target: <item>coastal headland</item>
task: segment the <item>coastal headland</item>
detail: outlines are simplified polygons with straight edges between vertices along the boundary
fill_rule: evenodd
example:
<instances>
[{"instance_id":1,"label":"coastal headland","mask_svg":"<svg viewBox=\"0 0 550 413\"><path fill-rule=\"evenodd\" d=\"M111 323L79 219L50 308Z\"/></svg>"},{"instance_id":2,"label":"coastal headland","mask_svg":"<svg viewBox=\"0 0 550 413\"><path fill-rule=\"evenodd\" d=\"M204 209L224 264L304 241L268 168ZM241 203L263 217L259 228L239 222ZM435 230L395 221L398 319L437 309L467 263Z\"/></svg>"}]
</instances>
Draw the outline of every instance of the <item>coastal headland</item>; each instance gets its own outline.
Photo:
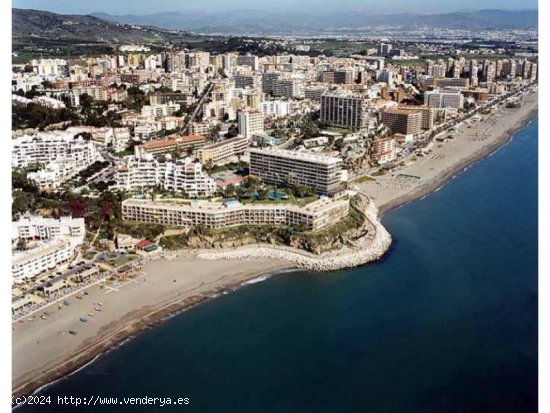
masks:
<instances>
[{"instance_id":1,"label":"coastal headland","mask_svg":"<svg viewBox=\"0 0 550 413\"><path fill-rule=\"evenodd\" d=\"M314 255L291 249L265 245L244 247L228 250L175 251L146 263L143 276L117 286L96 285L88 289L88 295L80 300L69 299L71 304L60 309L55 304L44 309L50 314L46 320L35 318L32 322L26 319L13 324L12 344L13 360L12 371L14 395L30 394L40 387L63 377L132 336L171 315L249 282L261 275L300 268L316 271L331 271L361 265L380 258L391 245L391 236L380 222L381 215L391 209L421 197L437 189L469 165L489 155L510 139L511 134L535 116L538 106L538 93L526 95L523 105L516 109L502 108L484 118L482 122L462 125L458 131L452 133L453 138L440 143L435 142L430 153L421 157L406 159L399 169L352 184L352 188L369 197L364 212L373 229L365 238L338 251ZM102 312L97 312L84 324L79 318L88 314L97 302L102 302Z\"/></svg>"}]
</instances>

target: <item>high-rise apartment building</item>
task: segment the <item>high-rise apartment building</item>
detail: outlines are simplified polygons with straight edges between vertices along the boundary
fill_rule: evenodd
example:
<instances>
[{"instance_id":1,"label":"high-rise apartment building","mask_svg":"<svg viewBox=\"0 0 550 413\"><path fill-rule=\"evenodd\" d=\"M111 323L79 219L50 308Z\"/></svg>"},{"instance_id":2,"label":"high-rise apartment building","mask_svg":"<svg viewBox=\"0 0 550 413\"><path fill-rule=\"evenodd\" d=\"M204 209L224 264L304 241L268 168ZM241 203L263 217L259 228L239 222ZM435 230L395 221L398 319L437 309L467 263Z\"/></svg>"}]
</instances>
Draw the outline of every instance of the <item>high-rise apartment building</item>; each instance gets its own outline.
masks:
<instances>
[{"instance_id":1,"label":"high-rise apartment building","mask_svg":"<svg viewBox=\"0 0 550 413\"><path fill-rule=\"evenodd\" d=\"M381 120L383 124L387 126L393 134L397 133L407 135L420 133L422 122L422 113L419 111L393 109L387 109L382 112Z\"/></svg>"},{"instance_id":2,"label":"high-rise apartment building","mask_svg":"<svg viewBox=\"0 0 550 413\"><path fill-rule=\"evenodd\" d=\"M262 112L257 110L242 110L244 111L239 111L237 116L238 122L238 126L239 134L247 138L247 139L251 139L253 134L258 133L262 133L264 130L264 117Z\"/></svg>"},{"instance_id":3,"label":"high-rise apartment building","mask_svg":"<svg viewBox=\"0 0 550 413\"><path fill-rule=\"evenodd\" d=\"M491 63L486 63L484 66L484 78L486 82L491 82L495 81L497 72L496 70L496 66L494 62L489 62Z\"/></svg>"},{"instance_id":4,"label":"high-rise apartment building","mask_svg":"<svg viewBox=\"0 0 550 413\"><path fill-rule=\"evenodd\" d=\"M273 94L273 93L275 86L276 81L282 76L279 72L267 72L262 75L262 92L269 94Z\"/></svg>"},{"instance_id":5,"label":"high-rise apartment building","mask_svg":"<svg viewBox=\"0 0 550 413\"><path fill-rule=\"evenodd\" d=\"M250 149L250 174L260 177L265 183L279 185L302 185L313 188L318 194L333 195L341 190L341 176L342 162L341 158L313 153L276 149L263 150L259 149Z\"/></svg>"},{"instance_id":6,"label":"high-rise apartment building","mask_svg":"<svg viewBox=\"0 0 550 413\"><path fill-rule=\"evenodd\" d=\"M337 94L325 94L321 98L320 122L328 125L357 130L365 128L368 123L368 109L366 100L360 96Z\"/></svg>"},{"instance_id":7,"label":"high-rise apartment building","mask_svg":"<svg viewBox=\"0 0 550 413\"><path fill-rule=\"evenodd\" d=\"M400 106L399 109L401 111L419 111L422 115L421 129L429 130L434 127L435 111L434 107L424 106L414 106Z\"/></svg>"},{"instance_id":8,"label":"high-rise apartment building","mask_svg":"<svg viewBox=\"0 0 550 413\"><path fill-rule=\"evenodd\" d=\"M247 88L245 87L253 88L260 87L262 83L262 79L259 75L249 74L239 74L239 73L234 76L235 86L237 88Z\"/></svg>"},{"instance_id":9,"label":"high-rise apartment building","mask_svg":"<svg viewBox=\"0 0 550 413\"><path fill-rule=\"evenodd\" d=\"M445 108L449 107L458 109L462 109L464 104L464 97L462 93L458 92L429 91L424 93L424 104L437 108Z\"/></svg>"},{"instance_id":10,"label":"high-rise apartment building","mask_svg":"<svg viewBox=\"0 0 550 413\"><path fill-rule=\"evenodd\" d=\"M327 71L322 73L321 77L321 81L325 83L344 84L353 84L354 80L353 72L349 70L337 70L335 71Z\"/></svg>"},{"instance_id":11,"label":"high-rise apartment building","mask_svg":"<svg viewBox=\"0 0 550 413\"><path fill-rule=\"evenodd\" d=\"M258 56L248 54L246 55L237 56L237 65L248 66L253 70L255 71L259 69L259 60Z\"/></svg>"},{"instance_id":12,"label":"high-rise apartment building","mask_svg":"<svg viewBox=\"0 0 550 413\"><path fill-rule=\"evenodd\" d=\"M378 45L378 55L383 56L389 56L392 49L392 44L386 43L382 43Z\"/></svg>"}]
</instances>

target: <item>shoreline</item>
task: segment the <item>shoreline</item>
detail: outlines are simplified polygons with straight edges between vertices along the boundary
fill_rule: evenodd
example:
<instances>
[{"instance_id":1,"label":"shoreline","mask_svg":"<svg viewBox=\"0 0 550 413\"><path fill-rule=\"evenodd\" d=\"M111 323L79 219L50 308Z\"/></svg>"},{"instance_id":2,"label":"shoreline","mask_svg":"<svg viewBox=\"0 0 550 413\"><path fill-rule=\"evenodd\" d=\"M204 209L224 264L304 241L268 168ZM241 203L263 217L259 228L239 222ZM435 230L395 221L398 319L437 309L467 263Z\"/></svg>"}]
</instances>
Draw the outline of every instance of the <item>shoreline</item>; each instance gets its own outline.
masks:
<instances>
[{"instance_id":1,"label":"shoreline","mask_svg":"<svg viewBox=\"0 0 550 413\"><path fill-rule=\"evenodd\" d=\"M41 367L26 373L13 381L12 395L18 397L32 394L42 391L52 384L67 377L93 362L102 355L114 350L124 343L136 337L139 333L155 326L164 321L207 301L212 299L255 283L251 281L261 278L260 282L274 275L293 271L296 269L286 263L271 264L271 269L266 272L265 263L260 263L259 268L252 270L247 270L222 282L215 282L212 287L205 288L187 295L180 293L174 294L168 299L153 305L146 305L134 310L127 312L124 316L101 327L95 338L89 338L83 341L70 356L62 357L50 361L51 366L45 370ZM162 264L162 260L157 260L156 264Z\"/></svg>"},{"instance_id":2,"label":"shoreline","mask_svg":"<svg viewBox=\"0 0 550 413\"><path fill-rule=\"evenodd\" d=\"M463 161L452 166L439 173L433 180L425 183L414 190L379 206L379 218L381 219L385 213L419 199L432 193L446 184L455 176L465 171L465 169L486 158L511 141L513 134L522 129L532 120L538 115L538 104L537 107L530 110L527 114L522 117L518 123L510 127L494 141L490 144L472 154L470 158L464 158Z\"/></svg>"},{"instance_id":3,"label":"shoreline","mask_svg":"<svg viewBox=\"0 0 550 413\"><path fill-rule=\"evenodd\" d=\"M38 367L13 378L12 395L17 396L27 395L42 391L49 385L73 373L94 361L103 354L115 349L120 345L136 336L140 332L156 325L171 317L227 292L234 291L252 283L246 283L257 278L301 269L324 270L300 264L300 260L288 261L283 260L283 256L292 252L278 250L279 254L272 253L278 249L265 246L260 249L248 246L248 252L240 255L238 249L233 251L233 257L226 252L213 251L203 252L197 251L193 253L178 251L166 254L170 259L157 259L150 262L151 266L161 267L168 262L188 264L194 260L219 264L222 272L228 266L243 266L250 263L255 264L253 269L245 270L213 280L213 287L203 288L204 282L187 291L169 295L155 303L145 304L134 310L130 309L122 316L101 326L95 337L86 339L72 349L72 355L60 355L52 360L48 360ZM509 141L514 133L521 129L538 114L538 101L530 109L491 142L464 158L441 171L434 177L414 188L384 202L376 207L376 199L370 203L372 224L376 226L376 232L383 235L380 239L380 247L386 248L369 257L369 261L380 258L391 245L391 237L380 222L385 213L420 198L433 192L448 182L467 167L487 157ZM338 262L331 270L346 268L364 264L363 262L344 267ZM161 277L166 275L147 272L148 277ZM210 258L206 254L226 254L220 257ZM253 249L261 252L257 255L249 253ZM272 269L266 269L268 261L272 263ZM12 342L12 353L15 354L15 346ZM265 254L266 249L272 252ZM176 260L181 255L181 261ZM185 267L180 266L178 271Z\"/></svg>"}]
</instances>

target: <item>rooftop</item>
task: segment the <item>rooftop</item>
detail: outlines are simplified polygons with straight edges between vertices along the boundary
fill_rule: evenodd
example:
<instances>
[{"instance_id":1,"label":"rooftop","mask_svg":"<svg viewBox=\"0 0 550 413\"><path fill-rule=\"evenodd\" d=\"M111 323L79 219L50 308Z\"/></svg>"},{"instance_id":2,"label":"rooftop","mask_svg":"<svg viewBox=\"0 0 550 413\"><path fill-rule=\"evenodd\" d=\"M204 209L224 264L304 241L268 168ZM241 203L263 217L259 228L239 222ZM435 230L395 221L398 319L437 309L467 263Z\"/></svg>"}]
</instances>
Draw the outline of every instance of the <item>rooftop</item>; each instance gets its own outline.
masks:
<instances>
[{"instance_id":1,"label":"rooftop","mask_svg":"<svg viewBox=\"0 0 550 413\"><path fill-rule=\"evenodd\" d=\"M300 213L320 213L327 209L331 208L336 204L349 202L347 198L334 198L322 197L318 200L302 206L289 203L280 203L244 204L237 201L231 202L223 202L201 201L190 202L185 200L162 200L158 201L131 199L123 200L123 206L143 206L166 209L174 211L187 211L192 212L201 211L215 213L222 213L228 210L289 210Z\"/></svg>"},{"instance_id":2,"label":"rooftop","mask_svg":"<svg viewBox=\"0 0 550 413\"><path fill-rule=\"evenodd\" d=\"M139 146L143 148L148 149L155 149L173 145L177 143L185 143L205 141L205 137L201 135L176 136L171 135L168 139L157 141L147 142Z\"/></svg>"},{"instance_id":3,"label":"rooftop","mask_svg":"<svg viewBox=\"0 0 550 413\"><path fill-rule=\"evenodd\" d=\"M383 113L391 114L410 115L414 114L415 113L421 113L419 110L417 111L402 109L387 109L383 111L385 112Z\"/></svg>"},{"instance_id":4,"label":"rooftop","mask_svg":"<svg viewBox=\"0 0 550 413\"><path fill-rule=\"evenodd\" d=\"M270 148L272 149L250 149L250 154L255 153L268 155L275 156L288 159L301 160L316 163L328 165L332 165L340 163L342 159L338 157L332 156L316 153L304 151L295 151L280 149Z\"/></svg>"},{"instance_id":5,"label":"rooftop","mask_svg":"<svg viewBox=\"0 0 550 413\"><path fill-rule=\"evenodd\" d=\"M220 147L236 142L243 141L243 140L247 141L247 138L243 136L238 136L218 142L208 145L207 145L202 148L203 150L208 149L214 149Z\"/></svg>"}]
</instances>

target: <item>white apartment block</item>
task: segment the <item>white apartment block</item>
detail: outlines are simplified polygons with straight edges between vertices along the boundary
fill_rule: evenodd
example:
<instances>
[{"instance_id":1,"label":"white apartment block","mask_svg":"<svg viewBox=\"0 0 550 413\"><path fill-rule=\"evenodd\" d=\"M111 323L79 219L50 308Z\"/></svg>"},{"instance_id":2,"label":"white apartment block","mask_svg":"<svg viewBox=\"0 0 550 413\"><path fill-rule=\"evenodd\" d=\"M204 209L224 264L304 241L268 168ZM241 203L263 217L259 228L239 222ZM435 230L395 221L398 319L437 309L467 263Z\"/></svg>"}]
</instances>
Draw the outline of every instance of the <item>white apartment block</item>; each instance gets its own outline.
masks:
<instances>
[{"instance_id":1,"label":"white apartment block","mask_svg":"<svg viewBox=\"0 0 550 413\"><path fill-rule=\"evenodd\" d=\"M37 163L44 164L54 161L73 161L86 166L98 160L100 156L93 143L80 138L75 139L73 134L64 132L52 133L40 132L32 136L27 135L13 140L12 157L12 167L27 167Z\"/></svg>"},{"instance_id":2,"label":"white apartment block","mask_svg":"<svg viewBox=\"0 0 550 413\"><path fill-rule=\"evenodd\" d=\"M379 164L383 164L395 160L396 154L396 140L392 137L388 137L386 138L381 138L374 140L373 145L373 156Z\"/></svg>"},{"instance_id":3,"label":"white apartment block","mask_svg":"<svg viewBox=\"0 0 550 413\"><path fill-rule=\"evenodd\" d=\"M78 99L82 94L86 94L90 96L95 100L102 101L124 101L127 97L127 92L122 89L112 88L101 86L78 86L71 89L71 93Z\"/></svg>"},{"instance_id":4,"label":"white apartment block","mask_svg":"<svg viewBox=\"0 0 550 413\"><path fill-rule=\"evenodd\" d=\"M253 134L258 133L262 133L264 130L264 117L262 112L258 111L238 111L238 126L239 134L246 137L247 139L251 139Z\"/></svg>"},{"instance_id":5,"label":"white apartment block","mask_svg":"<svg viewBox=\"0 0 550 413\"><path fill-rule=\"evenodd\" d=\"M242 204L237 201L223 202L194 201L183 203L156 202L130 199L122 202L122 213L124 219L143 223L182 227L188 228L199 225L216 229L242 225L302 225L314 231L321 229L337 222L347 216L349 212L349 199L340 199L325 198L303 206L294 205L289 203L259 204Z\"/></svg>"},{"instance_id":6,"label":"white apartment block","mask_svg":"<svg viewBox=\"0 0 550 413\"><path fill-rule=\"evenodd\" d=\"M75 246L65 240L57 239L41 246L27 251L18 252L12 255L12 273L13 281L20 282L26 279L30 279L42 273L55 270L60 264L68 262L73 256L75 252Z\"/></svg>"},{"instance_id":7,"label":"white apartment block","mask_svg":"<svg viewBox=\"0 0 550 413\"><path fill-rule=\"evenodd\" d=\"M12 155L12 167L27 167L38 163L47 167L40 171L28 174L28 178L40 182L41 179L47 180L51 185L43 185L54 189L58 184L71 177L96 161L102 158L92 141L86 141L81 138L75 139L72 133L63 132L61 133L39 133L33 136L25 136L13 140Z\"/></svg>"},{"instance_id":8,"label":"white apartment block","mask_svg":"<svg viewBox=\"0 0 550 413\"><path fill-rule=\"evenodd\" d=\"M216 190L215 180L202 170L202 165L187 158L174 161L167 159L154 159L150 156L147 158L139 158L133 157L125 158L124 164L118 168L116 175L117 189L132 192L139 192L149 188L161 187L166 190L180 193L184 193L191 197L204 196L211 196Z\"/></svg>"},{"instance_id":9,"label":"white apartment block","mask_svg":"<svg viewBox=\"0 0 550 413\"><path fill-rule=\"evenodd\" d=\"M21 74L15 74L14 72L12 79L12 91L17 92L20 88L24 92L28 92L35 86L37 87L42 86L42 79L38 76L34 74L25 73Z\"/></svg>"},{"instance_id":10,"label":"white apartment block","mask_svg":"<svg viewBox=\"0 0 550 413\"><path fill-rule=\"evenodd\" d=\"M32 60L31 65L33 69L39 76L50 77L60 77L64 75L67 67L67 62L63 59L39 59L37 60Z\"/></svg>"},{"instance_id":11,"label":"white apartment block","mask_svg":"<svg viewBox=\"0 0 550 413\"><path fill-rule=\"evenodd\" d=\"M437 108L449 108L462 109L464 105L464 97L462 93L458 92L428 91L424 93L424 105L431 106Z\"/></svg>"},{"instance_id":12,"label":"white apartment block","mask_svg":"<svg viewBox=\"0 0 550 413\"><path fill-rule=\"evenodd\" d=\"M338 157L324 155L311 152L301 152L278 149L250 149L250 174L258 176L266 183L280 185L304 185L313 188L317 193L331 195L341 191L340 181L341 183L342 159Z\"/></svg>"},{"instance_id":13,"label":"white apartment block","mask_svg":"<svg viewBox=\"0 0 550 413\"><path fill-rule=\"evenodd\" d=\"M172 114L180 109L180 105L173 103L167 103L169 104L156 105L152 106L148 105L143 106L141 110L141 115L148 118L152 118L156 119L165 116L171 116Z\"/></svg>"},{"instance_id":14,"label":"white apartment block","mask_svg":"<svg viewBox=\"0 0 550 413\"><path fill-rule=\"evenodd\" d=\"M12 241L18 240L33 241L35 240L46 241L63 238L73 244L79 245L84 241L85 235L85 225L84 218L73 218L70 216L61 217L57 219L31 215L24 215L17 221L12 222Z\"/></svg>"},{"instance_id":15,"label":"white apartment block","mask_svg":"<svg viewBox=\"0 0 550 413\"><path fill-rule=\"evenodd\" d=\"M219 122L215 121L216 122L209 121L206 121L202 122L191 122L189 126L189 133L192 135L200 135L207 136L209 133L212 127L216 125Z\"/></svg>"},{"instance_id":16,"label":"white apartment block","mask_svg":"<svg viewBox=\"0 0 550 413\"><path fill-rule=\"evenodd\" d=\"M280 100L274 100L272 101L264 101L260 103L260 109L264 116L268 116L285 117L289 115L289 102L284 101Z\"/></svg>"},{"instance_id":17,"label":"white apartment block","mask_svg":"<svg viewBox=\"0 0 550 413\"><path fill-rule=\"evenodd\" d=\"M237 136L229 139L202 147L198 152L198 157L201 163L204 164L210 161L214 165L218 164L230 158L244 154L249 146L249 139L242 136Z\"/></svg>"},{"instance_id":18,"label":"white apartment block","mask_svg":"<svg viewBox=\"0 0 550 413\"><path fill-rule=\"evenodd\" d=\"M72 162L67 163L51 162L36 172L29 172L27 175L27 179L32 182L41 190L56 190L64 181L68 179L76 173L76 165Z\"/></svg>"},{"instance_id":19,"label":"white apartment block","mask_svg":"<svg viewBox=\"0 0 550 413\"><path fill-rule=\"evenodd\" d=\"M99 128L90 128L90 132L92 136L92 140L93 142L102 146L106 146L112 144L114 137L114 133L113 128L105 127Z\"/></svg>"},{"instance_id":20,"label":"white apartment block","mask_svg":"<svg viewBox=\"0 0 550 413\"><path fill-rule=\"evenodd\" d=\"M131 140L131 135L129 129L124 127L117 128L113 128L113 140L112 142L115 153L116 152L124 151L128 146Z\"/></svg>"},{"instance_id":21,"label":"white apartment block","mask_svg":"<svg viewBox=\"0 0 550 413\"><path fill-rule=\"evenodd\" d=\"M135 126L134 131L135 138L136 137L142 139L147 139L151 137L151 135L152 135L161 130L161 126L160 122L154 122L150 123L142 124Z\"/></svg>"}]
</instances>

